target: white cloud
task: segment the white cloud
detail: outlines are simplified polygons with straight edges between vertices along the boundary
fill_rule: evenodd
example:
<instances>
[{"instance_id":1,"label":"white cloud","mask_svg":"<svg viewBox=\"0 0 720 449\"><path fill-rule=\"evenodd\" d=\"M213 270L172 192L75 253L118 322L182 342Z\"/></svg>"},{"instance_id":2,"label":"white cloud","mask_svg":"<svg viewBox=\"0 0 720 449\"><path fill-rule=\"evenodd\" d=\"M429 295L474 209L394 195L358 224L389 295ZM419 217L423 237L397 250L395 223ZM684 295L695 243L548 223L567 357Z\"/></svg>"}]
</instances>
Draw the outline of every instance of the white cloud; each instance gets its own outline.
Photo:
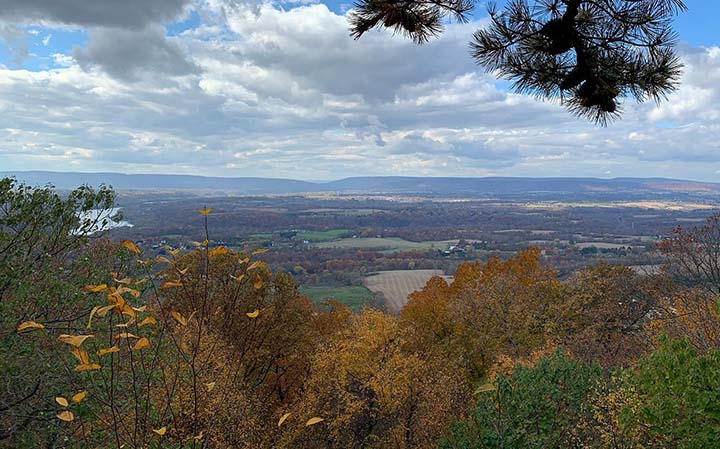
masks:
<instances>
[{"instance_id":1,"label":"white cloud","mask_svg":"<svg viewBox=\"0 0 720 449\"><path fill-rule=\"evenodd\" d=\"M196 8L204 23L175 37L167 37L158 22L183 10L184 1L167 1L165 12L148 13L132 27L118 28L105 25L91 29L88 44L71 55L52 55L59 68L38 72L0 69L0 166L16 169L73 169L329 179L362 174L589 176L664 176L714 179L720 166L720 128L720 49L680 48L688 67L680 90L659 107L626 102L624 119L604 129L574 118L558 105L508 93L491 77L475 67L466 48L471 34L483 21L450 26L441 38L421 47L387 32L373 32L356 42L349 37L346 19L321 4L285 5L283 10L264 3L247 4L205 0Z\"/></svg>"},{"instance_id":2,"label":"white cloud","mask_svg":"<svg viewBox=\"0 0 720 449\"><path fill-rule=\"evenodd\" d=\"M649 119L656 122L669 121L674 121L682 124L694 122L717 122L720 118L720 47L700 48L693 48L685 45L681 48L685 67L681 87L669 97L669 101L663 103L649 113Z\"/></svg>"}]
</instances>

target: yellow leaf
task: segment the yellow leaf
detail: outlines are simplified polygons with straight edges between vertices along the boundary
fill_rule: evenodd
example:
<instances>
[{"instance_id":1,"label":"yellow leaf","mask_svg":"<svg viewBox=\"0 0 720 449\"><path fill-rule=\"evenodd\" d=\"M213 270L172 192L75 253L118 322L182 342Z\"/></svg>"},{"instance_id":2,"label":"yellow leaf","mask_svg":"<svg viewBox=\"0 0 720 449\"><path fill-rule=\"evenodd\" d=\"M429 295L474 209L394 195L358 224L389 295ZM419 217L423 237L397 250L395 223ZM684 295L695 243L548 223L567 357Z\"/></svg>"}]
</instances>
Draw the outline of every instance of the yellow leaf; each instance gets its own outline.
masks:
<instances>
[{"instance_id":1,"label":"yellow leaf","mask_svg":"<svg viewBox=\"0 0 720 449\"><path fill-rule=\"evenodd\" d=\"M122 279L118 279L114 277L113 279L116 283L126 285L130 284L132 281L132 279L128 277L126 277Z\"/></svg>"},{"instance_id":2,"label":"yellow leaf","mask_svg":"<svg viewBox=\"0 0 720 449\"><path fill-rule=\"evenodd\" d=\"M74 371L79 372L81 372L91 370L97 370L102 368L99 364L81 364L77 366L76 366L74 370Z\"/></svg>"},{"instance_id":3,"label":"yellow leaf","mask_svg":"<svg viewBox=\"0 0 720 449\"><path fill-rule=\"evenodd\" d=\"M147 338L143 337L138 340L132 348L132 350L139 350L151 347L150 342Z\"/></svg>"},{"instance_id":4,"label":"yellow leaf","mask_svg":"<svg viewBox=\"0 0 720 449\"><path fill-rule=\"evenodd\" d=\"M168 281L163 284L162 283L162 288L165 289L173 288L182 286L182 283L178 281Z\"/></svg>"},{"instance_id":5,"label":"yellow leaf","mask_svg":"<svg viewBox=\"0 0 720 449\"><path fill-rule=\"evenodd\" d=\"M159 256L156 258L156 262L159 263L165 263L172 264L173 262L167 258L163 256Z\"/></svg>"},{"instance_id":6,"label":"yellow leaf","mask_svg":"<svg viewBox=\"0 0 720 449\"><path fill-rule=\"evenodd\" d=\"M177 256L180 252L180 249L176 249L175 250L171 250L167 251L173 256Z\"/></svg>"},{"instance_id":7,"label":"yellow leaf","mask_svg":"<svg viewBox=\"0 0 720 449\"><path fill-rule=\"evenodd\" d=\"M115 327L120 328L126 328L135 323L135 318L131 318L128 322L124 323L117 324Z\"/></svg>"},{"instance_id":8,"label":"yellow leaf","mask_svg":"<svg viewBox=\"0 0 720 449\"><path fill-rule=\"evenodd\" d=\"M130 338L137 339L141 338L131 333L120 333L114 338L117 340L123 339L124 338L128 339Z\"/></svg>"},{"instance_id":9,"label":"yellow leaf","mask_svg":"<svg viewBox=\"0 0 720 449\"><path fill-rule=\"evenodd\" d=\"M137 298L140 296L140 292L138 290L130 288L123 286L119 286L115 292L115 296L117 296L121 295L125 293L130 293L133 297Z\"/></svg>"},{"instance_id":10,"label":"yellow leaf","mask_svg":"<svg viewBox=\"0 0 720 449\"><path fill-rule=\"evenodd\" d=\"M255 311L247 313L246 314L249 318L253 319L258 317L260 312L256 309Z\"/></svg>"},{"instance_id":11,"label":"yellow leaf","mask_svg":"<svg viewBox=\"0 0 720 449\"><path fill-rule=\"evenodd\" d=\"M90 312L90 318L88 318L88 325L84 327L87 327L85 328L90 329L91 326L92 328L92 320L99 309L100 311L101 307L99 306L95 306Z\"/></svg>"},{"instance_id":12,"label":"yellow leaf","mask_svg":"<svg viewBox=\"0 0 720 449\"><path fill-rule=\"evenodd\" d=\"M86 391L82 391L72 396L72 400L74 403L78 403L82 401L87 395L87 393Z\"/></svg>"},{"instance_id":13,"label":"yellow leaf","mask_svg":"<svg viewBox=\"0 0 720 449\"><path fill-rule=\"evenodd\" d=\"M208 207L209 208L202 209L198 211L201 215L205 215L205 216L209 215L212 210L212 208Z\"/></svg>"},{"instance_id":14,"label":"yellow leaf","mask_svg":"<svg viewBox=\"0 0 720 449\"><path fill-rule=\"evenodd\" d=\"M74 420L74 415L71 411L67 410L60 412L57 416L57 418L61 420L66 422L70 422Z\"/></svg>"},{"instance_id":15,"label":"yellow leaf","mask_svg":"<svg viewBox=\"0 0 720 449\"><path fill-rule=\"evenodd\" d=\"M126 302L122 296L116 292L108 294L107 298L109 303L114 306L115 312L121 313L126 303Z\"/></svg>"},{"instance_id":16,"label":"yellow leaf","mask_svg":"<svg viewBox=\"0 0 720 449\"><path fill-rule=\"evenodd\" d=\"M77 347L81 346L83 342L89 338L93 338L95 336L91 334L87 335L72 335L62 334L57 338L62 342Z\"/></svg>"},{"instance_id":17,"label":"yellow leaf","mask_svg":"<svg viewBox=\"0 0 720 449\"><path fill-rule=\"evenodd\" d=\"M110 348L104 349L100 349L97 353L98 356L102 356L111 353L119 352L120 350L121 349L117 346L113 346Z\"/></svg>"},{"instance_id":18,"label":"yellow leaf","mask_svg":"<svg viewBox=\"0 0 720 449\"><path fill-rule=\"evenodd\" d=\"M247 276L244 274L239 275L241 276L236 277L232 275L230 277L235 280L239 282L243 282L241 281Z\"/></svg>"},{"instance_id":19,"label":"yellow leaf","mask_svg":"<svg viewBox=\"0 0 720 449\"><path fill-rule=\"evenodd\" d=\"M241 259L238 261L242 264L246 264L250 262L250 258L248 257L243 258L245 259Z\"/></svg>"},{"instance_id":20,"label":"yellow leaf","mask_svg":"<svg viewBox=\"0 0 720 449\"><path fill-rule=\"evenodd\" d=\"M69 404L66 398L62 397L56 397L55 400L60 406L64 407L68 407Z\"/></svg>"},{"instance_id":21,"label":"yellow leaf","mask_svg":"<svg viewBox=\"0 0 720 449\"><path fill-rule=\"evenodd\" d=\"M246 269L249 271L266 265L266 263L262 261L255 261Z\"/></svg>"},{"instance_id":22,"label":"yellow leaf","mask_svg":"<svg viewBox=\"0 0 720 449\"><path fill-rule=\"evenodd\" d=\"M223 246L219 246L215 248L214 248L208 252L208 257L212 258L220 255L224 255L228 254L228 250L224 247Z\"/></svg>"},{"instance_id":23,"label":"yellow leaf","mask_svg":"<svg viewBox=\"0 0 720 449\"><path fill-rule=\"evenodd\" d=\"M266 248L260 248L255 250L250 254L255 255L262 254L267 252L269 250Z\"/></svg>"},{"instance_id":24,"label":"yellow leaf","mask_svg":"<svg viewBox=\"0 0 720 449\"><path fill-rule=\"evenodd\" d=\"M166 434L167 430L168 429L164 426L158 429L152 429L153 432L160 436L162 436Z\"/></svg>"},{"instance_id":25,"label":"yellow leaf","mask_svg":"<svg viewBox=\"0 0 720 449\"><path fill-rule=\"evenodd\" d=\"M120 244L127 249L133 253L137 255L139 255L141 251L140 250L134 242L130 240L125 240L120 243Z\"/></svg>"},{"instance_id":26,"label":"yellow leaf","mask_svg":"<svg viewBox=\"0 0 720 449\"><path fill-rule=\"evenodd\" d=\"M103 317L111 310L117 305L115 304L109 304L111 305L99 307L96 312L97 316L102 317Z\"/></svg>"},{"instance_id":27,"label":"yellow leaf","mask_svg":"<svg viewBox=\"0 0 720 449\"><path fill-rule=\"evenodd\" d=\"M132 307L133 310L137 312L145 312L146 308L147 310L147 305L143 305L145 306L137 307Z\"/></svg>"},{"instance_id":28,"label":"yellow leaf","mask_svg":"<svg viewBox=\"0 0 720 449\"><path fill-rule=\"evenodd\" d=\"M184 326L187 325L187 321L180 313L176 311L172 311L171 314L174 319L180 324Z\"/></svg>"},{"instance_id":29,"label":"yellow leaf","mask_svg":"<svg viewBox=\"0 0 720 449\"><path fill-rule=\"evenodd\" d=\"M92 310L88 322L87 329L91 329L93 315L97 315L99 317L104 317L109 311L114 309L117 307L114 303L110 305L101 307L97 306Z\"/></svg>"},{"instance_id":30,"label":"yellow leaf","mask_svg":"<svg viewBox=\"0 0 720 449\"><path fill-rule=\"evenodd\" d=\"M319 423L323 421L324 421L324 419L320 417L313 417L307 421L305 425L307 426L311 426Z\"/></svg>"},{"instance_id":31,"label":"yellow leaf","mask_svg":"<svg viewBox=\"0 0 720 449\"><path fill-rule=\"evenodd\" d=\"M145 318L145 319L138 323L138 327L141 327L147 325L154 325L158 322L151 316L149 316Z\"/></svg>"},{"instance_id":32,"label":"yellow leaf","mask_svg":"<svg viewBox=\"0 0 720 449\"><path fill-rule=\"evenodd\" d=\"M205 385L207 389L207 391L212 391L214 389L216 382L208 382L210 383L206 383Z\"/></svg>"},{"instance_id":33,"label":"yellow leaf","mask_svg":"<svg viewBox=\"0 0 720 449\"><path fill-rule=\"evenodd\" d=\"M34 321L26 321L17 326L17 332L20 332L27 329L42 329L46 327L42 324L38 323Z\"/></svg>"},{"instance_id":34,"label":"yellow leaf","mask_svg":"<svg viewBox=\"0 0 720 449\"><path fill-rule=\"evenodd\" d=\"M90 292L95 293L107 290L107 285L105 284L100 284L96 285L90 284L91 285L86 285L82 290L86 292Z\"/></svg>"},{"instance_id":35,"label":"yellow leaf","mask_svg":"<svg viewBox=\"0 0 720 449\"><path fill-rule=\"evenodd\" d=\"M88 364L89 362L89 357L88 353L85 350L78 348L75 347L71 349L71 352L79 362L81 364Z\"/></svg>"},{"instance_id":36,"label":"yellow leaf","mask_svg":"<svg viewBox=\"0 0 720 449\"><path fill-rule=\"evenodd\" d=\"M189 271L189 267L186 268L182 270L178 269L177 268L178 273L182 275L184 275Z\"/></svg>"},{"instance_id":37,"label":"yellow leaf","mask_svg":"<svg viewBox=\"0 0 720 449\"><path fill-rule=\"evenodd\" d=\"M263 282L261 278L259 277L257 277L253 284L253 285L255 289L259 289L262 288L263 284Z\"/></svg>"},{"instance_id":38,"label":"yellow leaf","mask_svg":"<svg viewBox=\"0 0 720 449\"><path fill-rule=\"evenodd\" d=\"M279 420L277 424L278 428L279 427L292 415L292 412L288 412L283 415L282 416Z\"/></svg>"}]
</instances>

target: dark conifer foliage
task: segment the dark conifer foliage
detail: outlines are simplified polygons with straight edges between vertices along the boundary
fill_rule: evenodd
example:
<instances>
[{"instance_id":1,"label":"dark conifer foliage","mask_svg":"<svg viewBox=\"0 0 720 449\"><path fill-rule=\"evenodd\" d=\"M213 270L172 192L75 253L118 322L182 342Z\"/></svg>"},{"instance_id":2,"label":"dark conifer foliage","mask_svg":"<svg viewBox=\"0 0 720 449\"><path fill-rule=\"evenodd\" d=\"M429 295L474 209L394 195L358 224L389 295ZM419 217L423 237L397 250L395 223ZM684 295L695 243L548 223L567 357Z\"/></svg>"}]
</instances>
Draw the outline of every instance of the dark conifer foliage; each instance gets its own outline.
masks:
<instances>
[{"instance_id":1,"label":"dark conifer foliage","mask_svg":"<svg viewBox=\"0 0 720 449\"><path fill-rule=\"evenodd\" d=\"M474 0L360 0L355 3L354 8L350 15L351 29L351 35L356 39L375 27L386 27L409 37L419 44L427 42L430 38L437 37L443 30L443 19L450 17L461 22L467 22L467 16L472 10L474 6Z\"/></svg>"},{"instance_id":2,"label":"dark conifer foliage","mask_svg":"<svg viewBox=\"0 0 720 449\"><path fill-rule=\"evenodd\" d=\"M673 16L687 8L681 0L509 0L501 10L493 4L489 5L490 24L474 34L471 46L473 56L481 66L503 78L511 80L515 91L534 94L541 98L558 99L572 112L604 125L621 114L620 104L623 98L633 97L639 101L664 99L678 84L682 67L674 48L676 37L672 24ZM360 0L351 18L351 34L357 38L373 27L384 26L403 33L422 43L442 32L443 19L449 16L465 21L472 7L471 3L458 0L441 0L430 2L379 0Z\"/></svg>"}]
</instances>

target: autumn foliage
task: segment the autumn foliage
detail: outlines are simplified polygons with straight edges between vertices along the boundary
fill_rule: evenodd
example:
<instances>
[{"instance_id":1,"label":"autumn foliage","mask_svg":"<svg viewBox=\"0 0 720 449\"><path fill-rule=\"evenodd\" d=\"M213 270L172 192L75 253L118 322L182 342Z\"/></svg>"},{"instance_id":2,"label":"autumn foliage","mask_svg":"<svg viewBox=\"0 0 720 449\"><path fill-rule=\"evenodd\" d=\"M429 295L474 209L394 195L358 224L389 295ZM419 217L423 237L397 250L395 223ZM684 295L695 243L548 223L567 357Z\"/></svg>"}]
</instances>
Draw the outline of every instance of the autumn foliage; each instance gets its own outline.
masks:
<instances>
[{"instance_id":1,"label":"autumn foliage","mask_svg":"<svg viewBox=\"0 0 720 449\"><path fill-rule=\"evenodd\" d=\"M25 347L13 354L13 366L42 362L52 374L49 385L34 396L1 402L2 443L15 447L38 447L39 441L79 448L378 448L613 448L707 448L720 437L716 409L720 363L718 305L713 278L702 278L691 266L669 265L660 276L642 276L625 267L602 265L586 268L563 280L544 262L540 250L530 248L505 261L497 258L460 265L452 282L433 277L422 290L412 294L399 316L368 308L356 314L332 300L320 307L301 295L290 275L272 272L263 260L263 250L235 251L212 243L209 230L210 209L201 209L206 239L189 251L166 248L165 255L151 259L133 241L95 243L93 269L82 263L67 269L84 281L76 290L72 313L53 320L36 304L26 303L23 314L17 313L3 349ZM689 237L679 229L677 239L664 245L669 261L691 260L694 246L677 243ZM34 432L16 424L19 410L39 410L33 417L47 424Z\"/></svg>"}]
</instances>

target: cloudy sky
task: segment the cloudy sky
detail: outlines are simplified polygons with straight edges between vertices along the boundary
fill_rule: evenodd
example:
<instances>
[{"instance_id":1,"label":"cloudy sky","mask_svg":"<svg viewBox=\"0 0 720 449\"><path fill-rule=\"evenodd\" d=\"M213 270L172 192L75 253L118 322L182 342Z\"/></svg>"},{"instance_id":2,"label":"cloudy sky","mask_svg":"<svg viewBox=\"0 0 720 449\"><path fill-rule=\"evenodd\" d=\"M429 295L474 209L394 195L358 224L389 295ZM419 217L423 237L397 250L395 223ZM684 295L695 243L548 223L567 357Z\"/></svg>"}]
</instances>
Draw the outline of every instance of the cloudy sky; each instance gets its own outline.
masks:
<instances>
[{"instance_id":1,"label":"cloudy sky","mask_svg":"<svg viewBox=\"0 0 720 449\"><path fill-rule=\"evenodd\" d=\"M0 0L0 170L108 171L130 173L177 173L222 176L257 176L325 180L360 175L483 176L660 176L714 181L720 179L720 35L717 31L720 1L687 0L690 10L676 21L682 41L678 47L686 66L681 89L662 105L623 103L624 119L603 129L571 116L560 107L507 92L506 86L474 65L467 51L471 33L486 22L482 1L471 23L449 26L441 38L419 47L400 37L377 31L355 42L348 36L346 15L351 3L306 0L271 3L247 0Z\"/></svg>"}]
</instances>

